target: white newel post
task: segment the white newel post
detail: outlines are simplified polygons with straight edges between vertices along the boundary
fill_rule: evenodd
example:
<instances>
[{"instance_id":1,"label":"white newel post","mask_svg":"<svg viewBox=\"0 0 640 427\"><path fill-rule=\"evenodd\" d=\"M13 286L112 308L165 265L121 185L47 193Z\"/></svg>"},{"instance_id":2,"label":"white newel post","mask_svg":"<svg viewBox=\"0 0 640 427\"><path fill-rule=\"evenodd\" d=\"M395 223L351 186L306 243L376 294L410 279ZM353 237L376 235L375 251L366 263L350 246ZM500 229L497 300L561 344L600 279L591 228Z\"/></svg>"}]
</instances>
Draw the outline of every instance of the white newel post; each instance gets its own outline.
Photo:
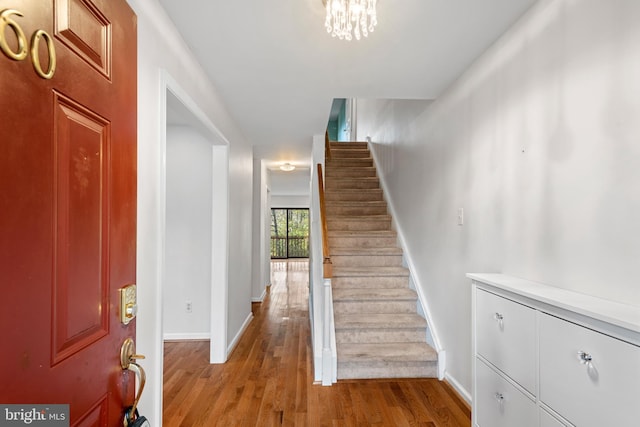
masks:
<instances>
[{"instance_id":1,"label":"white newel post","mask_svg":"<svg viewBox=\"0 0 640 427\"><path fill-rule=\"evenodd\" d=\"M323 353L322 386L328 386L332 385L332 360L331 337L331 298L332 300L331 291L331 279L325 278L323 281Z\"/></svg>"}]
</instances>

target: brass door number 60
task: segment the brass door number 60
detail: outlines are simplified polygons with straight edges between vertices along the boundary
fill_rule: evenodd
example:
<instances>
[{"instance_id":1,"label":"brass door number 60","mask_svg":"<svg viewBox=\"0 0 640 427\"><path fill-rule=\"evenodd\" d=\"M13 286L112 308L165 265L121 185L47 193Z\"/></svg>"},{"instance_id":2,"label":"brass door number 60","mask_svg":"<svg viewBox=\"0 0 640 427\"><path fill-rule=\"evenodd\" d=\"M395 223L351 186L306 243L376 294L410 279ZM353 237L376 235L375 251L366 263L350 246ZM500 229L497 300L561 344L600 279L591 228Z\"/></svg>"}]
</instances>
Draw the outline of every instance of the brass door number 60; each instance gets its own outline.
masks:
<instances>
[{"instance_id":1,"label":"brass door number 60","mask_svg":"<svg viewBox=\"0 0 640 427\"><path fill-rule=\"evenodd\" d=\"M16 16L23 17L24 15L19 11L11 9L5 9L0 14L0 50L11 59L18 61L24 60L28 56L27 47L28 41L21 27L11 16ZM51 79L55 73L56 65L56 57L55 48L51 37L45 30L37 30L32 36L30 43L30 51L35 72L41 77L45 79ZM46 41L49 58L49 63L48 70L45 72L42 68L39 56L39 45L42 38ZM7 27L11 28L17 39L18 45L17 51L14 51L7 41L5 35Z\"/></svg>"}]
</instances>

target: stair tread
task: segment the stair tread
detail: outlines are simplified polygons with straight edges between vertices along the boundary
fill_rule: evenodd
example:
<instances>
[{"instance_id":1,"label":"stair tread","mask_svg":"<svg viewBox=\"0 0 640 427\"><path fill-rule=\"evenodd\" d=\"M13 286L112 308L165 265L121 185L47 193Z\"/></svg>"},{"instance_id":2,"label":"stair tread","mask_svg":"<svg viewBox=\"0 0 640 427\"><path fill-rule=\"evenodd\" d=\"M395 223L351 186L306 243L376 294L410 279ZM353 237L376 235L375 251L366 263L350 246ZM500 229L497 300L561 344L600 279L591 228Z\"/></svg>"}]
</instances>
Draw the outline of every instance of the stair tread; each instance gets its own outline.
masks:
<instances>
[{"instance_id":1,"label":"stair tread","mask_svg":"<svg viewBox=\"0 0 640 427\"><path fill-rule=\"evenodd\" d=\"M379 220L390 220L391 216L388 214L374 214L370 215L327 215L327 221L358 221Z\"/></svg>"},{"instance_id":2,"label":"stair tread","mask_svg":"<svg viewBox=\"0 0 640 427\"><path fill-rule=\"evenodd\" d=\"M354 170L347 168L334 168L328 169L325 179L328 180L332 180L356 178L378 178L374 169L369 167L360 167Z\"/></svg>"},{"instance_id":3,"label":"stair tread","mask_svg":"<svg viewBox=\"0 0 640 427\"><path fill-rule=\"evenodd\" d=\"M329 237L396 237L397 233L393 230L333 230L329 232Z\"/></svg>"},{"instance_id":4,"label":"stair tread","mask_svg":"<svg viewBox=\"0 0 640 427\"><path fill-rule=\"evenodd\" d=\"M356 256L388 255L393 255L395 256L404 254L403 253L402 249L398 247L371 247L367 248L357 247L331 247L330 252L331 256L339 256L343 255Z\"/></svg>"},{"instance_id":5,"label":"stair tread","mask_svg":"<svg viewBox=\"0 0 640 427\"><path fill-rule=\"evenodd\" d=\"M370 171L376 171L376 167L374 166L366 166L364 167L358 167L358 169L359 171L367 169ZM346 169L333 169L333 172L342 170L343 171L347 172L350 170Z\"/></svg>"},{"instance_id":6,"label":"stair tread","mask_svg":"<svg viewBox=\"0 0 640 427\"><path fill-rule=\"evenodd\" d=\"M426 320L417 314L393 313L394 314L384 313L374 314L376 313L357 314L335 313L335 324L336 330L357 328L360 329L390 329L413 328L426 328L427 324Z\"/></svg>"},{"instance_id":7,"label":"stair tread","mask_svg":"<svg viewBox=\"0 0 640 427\"><path fill-rule=\"evenodd\" d=\"M409 277L409 270L403 267L336 267L333 268L333 277L358 276L400 276Z\"/></svg>"},{"instance_id":8,"label":"stair tread","mask_svg":"<svg viewBox=\"0 0 640 427\"><path fill-rule=\"evenodd\" d=\"M338 367L338 378L388 378L433 376L437 374L437 352L422 339L428 326L426 320L417 313L418 294L408 286L409 270L400 266L403 250L396 245L397 233L384 221L392 221L381 187L373 183L380 182L373 159L366 143L330 142L335 157L325 162L326 178L326 202L328 211L329 235L330 243L340 246L330 246L331 255L335 257L333 272L336 285L333 289L335 328L341 338L337 345ZM361 228L374 230L356 230Z\"/></svg>"},{"instance_id":9,"label":"stair tread","mask_svg":"<svg viewBox=\"0 0 640 427\"><path fill-rule=\"evenodd\" d=\"M360 160L373 160L372 156L370 155L367 157L333 157L329 159L326 159L325 164L326 165L330 165L331 163L343 161Z\"/></svg>"},{"instance_id":10,"label":"stair tread","mask_svg":"<svg viewBox=\"0 0 640 427\"><path fill-rule=\"evenodd\" d=\"M395 361L399 362L406 361L416 361L433 362L437 361L437 352L430 346L426 343L420 342L411 342L407 343L341 343L337 346L337 350L339 363L380 361Z\"/></svg>"},{"instance_id":11,"label":"stair tread","mask_svg":"<svg viewBox=\"0 0 640 427\"><path fill-rule=\"evenodd\" d=\"M354 171L351 168L347 167L338 167L329 165L327 170L331 169L330 173L338 173L332 176L338 177L341 172L347 173ZM360 165L353 169L359 172L365 171L372 172L377 172L376 167L372 165ZM339 160L345 160L348 158L342 158ZM359 158L362 159L364 158Z\"/></svg>"},{"instance_id":12,"label":"stair tread","mask_svg":"<svg viewBox=\"0 0 640 427\"><path fill-rule=\"evenodd\" d=\"M374 193L379 193L383 192L381 188L333 188L329 190L325 190L325 195L335 194L336 193L344 194L359 193L365 192Z\"/></svg>"},{"instance_id":13,"label":"stair tread","mask_svg":"<svg viewBox=\"0 0 640 427\"><path fill-rule=\"evenodd\" d=\"M331 177L325 181L328 181L326 182L333 181L348 181L353 180L374 181L379 181L379 178L376 176L365 176L361 177Z\"/></svg>"},{"instance_id":14,"label":"stair tread","mask_svg":"<svg viewBox=\"0 0 640 427\"><path fill-rule=\"evenodd\" d=\"M338 169L347 167L355 169L362 167L371 167L373 160L371 157L358 157L348 158L336 158L329 160L325 163L325 167L328 171L333 168Z\"/></svg>"},{"instance_id":15,"label":"stair tread","mask_svg":"<svg viewBox=\"0 0 640 427\"><path fill-rule=\"evenodd\" d=\"M327 206L336 207L378 207L387 205L386 201L382 200L326 200Z\"/></svg>"},{"instance_id":16,"label":"stair tread","mask_svg":"<svg viewBox=\"0 0 640 427\"><path fill-rule=\"evenodd\" d=\"M417 293L411 289L405 288L339 288L333 290L333 298L334 302L339 301L378 301L397 300L417 300Z\"/></svg>"},{"instance_id":17,"label":"stair tread","mask_svg":"<svg viewBox=\"0 0 640 427\"><path fill-rule=\"evenodd\" d=\"M341 147L337 146L339 147L332 147L331 151L333 159L335 153L348 152L368 152L369 150L368 148L363 146Z\"/></svg>"}]
</instances>

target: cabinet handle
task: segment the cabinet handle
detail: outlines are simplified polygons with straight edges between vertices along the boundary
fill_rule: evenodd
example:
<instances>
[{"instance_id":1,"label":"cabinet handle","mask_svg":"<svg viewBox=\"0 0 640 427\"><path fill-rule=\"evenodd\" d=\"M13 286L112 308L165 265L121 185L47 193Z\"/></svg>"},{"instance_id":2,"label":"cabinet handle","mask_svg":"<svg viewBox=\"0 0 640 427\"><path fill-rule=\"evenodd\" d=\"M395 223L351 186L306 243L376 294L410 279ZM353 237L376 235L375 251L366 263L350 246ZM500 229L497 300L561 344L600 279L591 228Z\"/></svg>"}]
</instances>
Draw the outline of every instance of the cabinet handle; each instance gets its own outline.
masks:
<instances>
[{"instance_id":1,"label":"cabinet handle","mask_svg":"<svg viewBox=\"0 0 640 427\"><path fill-rule=\"evenodd\" d=\"M496 392L494 396L496 400L497 400L499 404L503 404L504 402L504 397L502 393Z\"/></svg>"},{"instance_id":2,"label":"cabinet handle","mask_svg":"<svg viewBox=\"0 0 640 427\"><path fill-rule=\"evenodd\" d=\"M503 320L504 316L500 313L496 312L493 317L496 321L501 322Z\"/></svg>"},{"instance_id":3,"label":"cabinet handle","mask_svg":"<svg viewBox=\"0 0 640 427\"><path fill-rule=\"evenodd\" d=\"M592 355L583 351L579 351L577 354L581 363L584 364L589 364L591 363L593 359Z\"/></svg>"}]
</instances>

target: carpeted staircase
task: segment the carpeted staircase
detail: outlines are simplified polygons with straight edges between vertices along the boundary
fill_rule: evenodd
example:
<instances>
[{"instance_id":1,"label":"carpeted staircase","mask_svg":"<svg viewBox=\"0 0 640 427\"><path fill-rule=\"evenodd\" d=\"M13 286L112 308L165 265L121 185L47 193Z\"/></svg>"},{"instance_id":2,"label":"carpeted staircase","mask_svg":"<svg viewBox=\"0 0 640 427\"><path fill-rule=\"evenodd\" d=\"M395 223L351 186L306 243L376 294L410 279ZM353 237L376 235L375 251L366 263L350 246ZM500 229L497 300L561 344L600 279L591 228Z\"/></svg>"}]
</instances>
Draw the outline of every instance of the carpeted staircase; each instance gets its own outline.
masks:
<instances>
[{"instance_id":1,"label":"carpeted staircase","mask_svg":"<svg viewBox=\"0 0 640 427\"><path fill-rule=\"evenodd\" d=\"M402 249L398 247L396 234L391 228L391 221L371 156L365 142L331 142L331 159L326 161L325 193L330 252L333 265L333 277L332 281L338 364L338 379L372 378L437 377L437 352L426 343L426 320L417 313L417 293L409 288L409 272L402 264Z\"/></svg>"}]
</instances>

